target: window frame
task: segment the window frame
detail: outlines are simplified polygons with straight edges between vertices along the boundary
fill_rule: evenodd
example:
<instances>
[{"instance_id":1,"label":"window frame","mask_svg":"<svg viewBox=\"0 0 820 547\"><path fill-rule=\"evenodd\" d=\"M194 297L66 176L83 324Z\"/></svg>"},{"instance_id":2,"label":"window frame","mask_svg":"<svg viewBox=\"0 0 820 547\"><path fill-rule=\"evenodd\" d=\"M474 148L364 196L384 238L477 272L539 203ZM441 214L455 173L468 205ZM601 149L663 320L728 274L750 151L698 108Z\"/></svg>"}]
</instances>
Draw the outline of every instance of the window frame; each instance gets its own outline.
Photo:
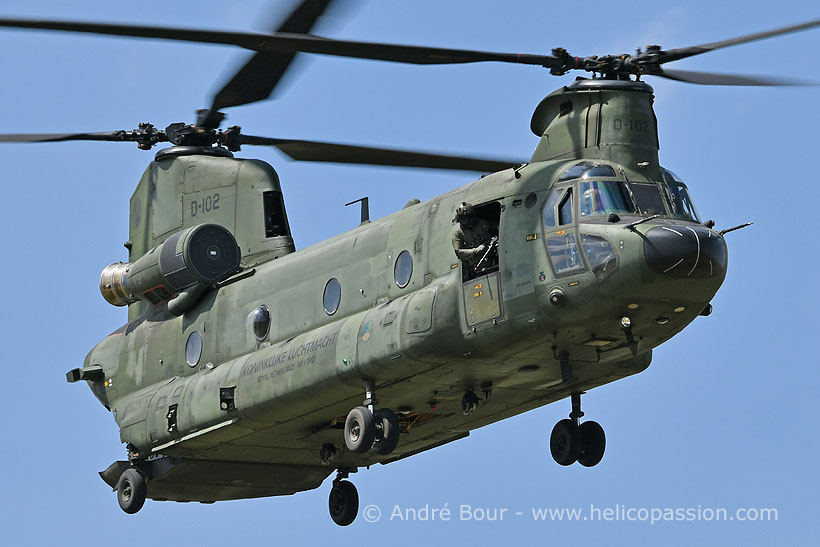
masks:
<instances>
[{"instance_id":1,"label":"window frame","mask_svg":"<svg viewBox=\"0 0 820 547\"><path fill-rule=\"evenodd\" d=\"M336 314L341 306L342 296L342 287L340 281L335 277L330 277L326 283L322 295L322 307L327 316L332 316ZM335 299L335 303L332 307L332 311L328 309L329 307L327 304L328 289L334 281L338 289L338 297Z\"/></svg>"},{"instance_id":2,"label":"window frame","mask_svg":"<svg viewBox=\"0 0 820 547\"><path fill-rule=\"evenodd\" d=\"M692 198L687 185L675 174L671 170L661 167L661 175L663 182L664 189L670 213L670 218L701 224L700 216ZM689 215L681 215L675 213L674 202L671 192L672 192L671 185L683 187L686 193L691 210L694 215L694 219Z\"/></svg>"},{"instance_id":3,"label":"window frame","mask_svg":"<svg viewBox=\"0 0 820 547\"><path fill-rule=\"evenodd\" d=\"M543 247L553 274L556 279L580 274L589 270L584 254L581 248L578 229L579 223L579 204L577 199L573 199L573 195L577 195L578 178L572 180L554 184L548 191L544 204L541 209L541 227L544 240ZM571 235L575 250L579 259L578 265L571 268L558 271L549 248L549 240L564 237L569 240ZM545 212L549 205L551 196L554 191L560 197L554 202L553 210L556 226L546 226ZM562 219L559 211L569 198L571 205L572 218L570 222L561 224Z\"/></svg>"},{"instance_id":4,"label":"window frame","mask_svg":"<svg viewBox=\"0 0 820 547\"><path fill-rule=\"evenodd\" d=\"M197 367L201 361L204 348L204 341L200 332L195 329L187 336L184 350L186 363L191 368ZM196 340L199 347L197 352L197 356L193 363L189 356L189 352L192 348L192 342Z\"/></svg>"},{"instance_id":5,"label":"window frame","mask_svg":"<svg viewBox=\"0 0 820 547\"><path fill-rule=\"evenodd\" d=\"M269 338L272 320L272 315L268 306L264 304L261 304L253 309L249 314L250 331L257 342L261 343ZM263 310L266 315L267 323L265 332L263 336L257 335L255 326L257 323L255 319L257 314Z\"/></svg>"},{"instance_id":6,"label":"window frame","mask_svg":"<svg viewBox=\"0 0 820 547\"><path fill-rule=\"evenodd\" d=\"M403 289L410 285L414 269L414 265L413 258L410 252L405 249L400 252L397 256L394 263L394 282L398 288ZM398 270L400 261L403 256L407 256L409 259L410 268L407 277L407 279L404 284L399 283Z\"/></svg>"}]
</instances>

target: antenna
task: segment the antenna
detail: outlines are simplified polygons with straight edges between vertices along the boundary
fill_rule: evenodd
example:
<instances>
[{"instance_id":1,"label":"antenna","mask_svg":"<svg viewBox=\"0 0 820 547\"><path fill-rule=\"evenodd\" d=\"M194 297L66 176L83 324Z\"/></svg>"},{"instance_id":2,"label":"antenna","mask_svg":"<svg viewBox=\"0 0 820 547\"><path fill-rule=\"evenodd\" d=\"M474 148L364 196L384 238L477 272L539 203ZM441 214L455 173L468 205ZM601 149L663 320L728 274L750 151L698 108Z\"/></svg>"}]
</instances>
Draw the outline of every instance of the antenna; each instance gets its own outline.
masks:
<instances>
[{"instance_id":1,"label":"antenna","mask_svg":"<svg viewBox=\"0 0 820 547\"><path fill-rule=\"evenodd\" d=\"M366 196L364 197L345 204L345 206L349 206L358 202L361 202L361 224L368 222L370 222L369 215L369 198Z\"/></svg>"}]
</instances>

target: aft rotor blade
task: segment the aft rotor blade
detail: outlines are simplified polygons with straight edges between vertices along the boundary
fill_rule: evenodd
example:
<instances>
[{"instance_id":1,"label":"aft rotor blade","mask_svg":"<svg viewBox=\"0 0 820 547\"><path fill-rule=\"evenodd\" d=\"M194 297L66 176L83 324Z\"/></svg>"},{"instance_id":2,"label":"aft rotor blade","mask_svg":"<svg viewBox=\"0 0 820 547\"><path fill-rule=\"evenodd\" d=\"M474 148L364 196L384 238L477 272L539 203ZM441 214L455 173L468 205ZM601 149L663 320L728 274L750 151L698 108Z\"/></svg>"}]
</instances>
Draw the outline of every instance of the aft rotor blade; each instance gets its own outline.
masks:
<instances>
[{"instance_id":1,"label":"aft rotor blade","mask_svg":"<svg viewBox=\"0 0 820 547\"><path fill-rule=\"evenodd\" d=\"M463 157L402 150L369 147L314 141L262 137L241 135L238 143L245 144L274 146L293 159L300 161L343 163L437 169L485 172L497 172L524 163L524 161L513 159L494 159Z\"/></svg>"},{"instance_id":2,"label":"aft rotor blade","mask_svg":"<svg viewBox=\"0 0 820 547\"><path fill-rule=\"evenodd\" d=\"M674 80L703 85L757 86L806 86L817 85L812 83L793 79L779 78L759 76L735 75L679 70L666 69L664 68L661 73L652 75L663 77Z\"/></svg>"},{"instance_id":3,"label":"aft rotor blade","mask_svg":"<svg viewBox=\"0 0 820 547\"><path fill-rule=\"evenodd\" d=\"M483 51L329 39L318 36L283 31L271 34L131 25L59 21L0 18L0 27L24 28L63 31L203 43L232 45L255 51L274 54L300 52L414 64L455 64L491 61L551 67L561 65L555 56Z\"/></svg>"},{"instance_id":4,"label":"aft rotor blade","mask_svg":"<svg viewBox=\"0 0 820 547\"><path fill-rule=\"evenodd\" d=\"M235 74L227 84L215 95L209 112L201 122L204 127L217 127L222 118L216 113L222 108L252 103L268 98L294 59L296 51L288 52L257 52ZM308 33L333 0L304 0L278 28L276 32L301 33Z\"/></svg>"},{"instance_id":5,"label":"aft rotor blade","mask_svg":"<svg viewBox=\"0 0 820 547\"><path fill-rule=\"evenodd\" d=\"M110 141L121 142L133 140L129 132L123 131L115 131L111 132L83 133L53 134L0 134L0 142L14 142L25 143L48 142L77 141Z\"/></svg>"},{"instance_id":6,"label":"aft rotor blade","mask_svg":"<svg viewBox=\"0 0 820 547\"><path fill-rule=\"evenodd\" d=\"M816 19L811 21L771 30L742 36L736 38L694 46L687 47L668 50L662 52L662 57L660 62L664 63L689 57L714 50L750 42L785 34L796 32L820 26L820 19ZM730 84L733 85L745 85L743 84Z\"/></svg>"}]
</instances>

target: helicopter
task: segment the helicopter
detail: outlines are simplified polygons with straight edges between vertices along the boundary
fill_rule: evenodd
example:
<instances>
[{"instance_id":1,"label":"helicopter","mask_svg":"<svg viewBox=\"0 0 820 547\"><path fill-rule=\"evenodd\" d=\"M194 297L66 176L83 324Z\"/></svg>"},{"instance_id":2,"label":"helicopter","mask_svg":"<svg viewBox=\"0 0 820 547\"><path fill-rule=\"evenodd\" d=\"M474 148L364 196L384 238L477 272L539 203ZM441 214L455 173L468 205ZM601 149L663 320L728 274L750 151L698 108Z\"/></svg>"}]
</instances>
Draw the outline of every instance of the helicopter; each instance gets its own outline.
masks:
<instances>
[{"instance_id":1,"label":"helicopter","mask_svg":"<svg viewBox=\"0 0 820 547\"><path fill-rule=\"evenodd\" d=\"M440 327L438 321L442 320L431 313L431 320L435 325L419 332L407 332L406 328L421 329L426 325L426 315L422 314L424 317L403 316L408 310L415 309L415 307L421 307L426 313L426 307L437 310L440 302L449 298L439 291L437 279L450 276L458 279L462 289L473 291L472 294L463 291L453 298L460 303L454 308L458 309L458 313L449 318L456 321L443 321L451 327L463 320L467 327L461 334L447 334L447 331L438 333L442 337L446 336L447 344L442 344L440 340L435 346L448 345L459 337L474 336L476 341L457 348L458 344L453 344L456 347L438 347L435 351L442 352L437 355L446 358L446 364L438 367L456 367L460 363L463 368L469 367L476 371L482 368L492 369L499 361L513 361L517 359L512 353L508 358L503 354L490 354L487 347L500 338L506 340L510 336L509 332L503 332L504 328L513 328L511 332L516 332L515 329L532 330L541 338L549 321L539 316L539 312L537 310L526 310L523 313L520 310L515 310L516 303L509 302L522 296L513 296L514 292L506 286L503 278L506 258L503 257L528 248L535 248L550 239L555 239L552 236L561 236L565 241L556 246L555 255L544 254L543 271L531 272L537 274L537 281L532 281L534 286L542 282L550 291L545 294L544 309L551 313L566 313L561 324L570 325L579 325L578 334L589 337L578 346L585 346L577 359L573 358L577 350L566 354L566 358L562 357L562 350L575 347L574 343L558 339L553 335L540 342L543 345L531 348L537 357L525 356L519 359L514 372L534 377L539 390L544 391L543 397L517 408L522 412L528 404L540 405L551 402L553 396L559 398L570 396L574 399L580 398L580 393L595 384L595 381L586 386L583 373L587 365L582 361L604 358L599 362L606 365L607 359L613 359L614 361L625 360L632 363L631 368L622 372L635 373L648 364L646 350L684 326L705 309L712 294L717 290L716 286L705 287L703 294L691 295L686 302L687 306L677 306L677 307L686 307L688 309L675 312L674 308L663 312L670 316L660 315L649 304L644 304L643 302L636 302L638 305L633 311L621 311L624 313L605 313L609 317L597 327L589 320L589 312L580 308L587 308L590 296L583 296L582 288L595 283L602 283L609 278L610 282L618 278L608 276L626 274L630 261L626 257L611 249L618 256L615 258L619 270L611 271L612 261L606 258L599 264L599 272L591 265L593 259L591 257L595 251L588 251L586 247L577 247L576 251L568 251L573 246L569 243L569 238L563 238L566 234L558 234L568 229L561 227L569 226L576 231L570 234L576 236L576 239L580 239L581 235L609 238L610 228L620 230L616 232L624 238L626 249L628 241L627 236L635 241L653 238L648 234L654 228L668 228L665 232L671 234L672 238L685 237L674 231L685 225L696 232L696 238L689 243L704 244L714 236L710 228L702 228L693 209L688 212L688 218L675 220L675 215L653 212L650 214L650 209L644 209L637 194L637 187L633 189L636 180L641 180L639 173L649 173L651 169L658 169L655 175L657 184L665 184L664 192L676 192L680 195L686 188L671 172L661 171L657 162L641 167L640 169L650 169L646 171L637 171L635 167L619 170L618 167L631 162L627 156L612 159L594 158L595 165L587 165L586 157L572 157L572 150L558 154L558 158L544 157L544 159L533 158L527 165L510 162L510 167L478 181L473 188L482 190L477 192L478 199L469 198L477 204L480 215L498 225L500 247L505 254L499 254L498 271L488 271L479 278L465 279L464 265L460 264L453 257L448 238L441 235L449 233L452 230L452 215L458 202L458 195L444 197L437 202L441 211L428 227L427 237L420 237L404 244L408 249L399 250L400 244L395 247L395 254L391 255L390 249L380 247L373 257L367 256L368 260L384 252L385 257L391 256L384 261L388 266L384 266L383 264L381 268L388 278L392 274L393 280L390 280L386 285L390 286L382 289L388 299L382 303L377 303L379 298L370 296L374 290L378 294L378 288L371 290L371 287L354 287L352 296L349 292L350 279L359 277L359 272L344 274L344 265L324 270L320 273L327 277L328 271L339 271L338 277L332 277L340 282L338 291L335 289L328 291L330 285L324 285L324 297L329 293L340 294L339 308L330 314L323 299L317 309L320 320L313 324L323 323L320 328L330 326L336 319L345 319L358 315L344 309L341 304L354 301L355 292L364 289L368 296L361 296L362 299L375 298L373 302L367 302L367 310L354 329L352 325L347 327L351 332L343 331L343 326L337 333L330 328L325 336L319 338L299 338L302 334L283 329L282 324L272 322L267 328L277 330L268 330L262 341L258 341L259 347L253 347L252 333L256 339L257 325L265 325L265 311L259 311L261 308L242 309L242 333L246 336L246 342L251 342L254 351L243 355L256 355L253 359L246 359L243 366L236 366L238 370L235 370L239 374L239 385L231 386L230 381L224 387L220 383L218 404L214 408L219 407L218 417L229 416L232 417L241 416L236 423L230 423L216 429L210 429L213 426L203 427L200 423L193 426L183 424L182 422L176 423L177 414L171 412L171 405L159 408L158 403L162 397L157 391L143 396L135 406L138 412L141 412L140 404L146 405L145 410L154 412L153 416L124 427L138 426L143 423L147 425L149 420L155 420L170 429L167 439L161 439L150 450L158 456L150 456L146 459L144 454L140 454L141 448L135 445L137 449L132 452L131 462L126 462L129 465L125 471L132 470L139 474L130 473L126 481L120 480L125 473L120 473L117 483L121 499L129 488L129 482L132 489L135 487L139 490L140 477L144 474L149 477L148 483L154 491L148 490L154 496L161 497L163 477L171 479L170 473L180 473L187 464L186 458L189 457L196 463L199 460L214 463L206 458L200 458L197 451L209 451L212 447L197 446L197 443L218 445L220 450L227 450L233 443L229 440L207 441L207 435L213 434L215 439L224 433L230 436L245 433L242 430L244 418L248 424L254 421L253 411L246 412L244 405L248 399L243 400L245 397L248 397L247 393L243 393L242 378L251 377L258 383L265 369L274 369L271 372L279 371L274 365L285 364L285 369L291 365L298 367L278 374L284 376L291 372L296 372L299 369L310 365L301 364L303 361L291 362L305 354L325 349L328 345L336 347L336 353L339 353L339 340L344 334L361 341L361 349L369 342L381 343L384 348L390 349L389 335L385 333L391 324L397 337L397 345L404 353L412 358L414 347L404 346L403 335L421 334ZM272 236L275 240L271 248L256 249L254 253L245 254L246 247L243 245L239 264L231 262L219 276L197 282L196 288L187 293L187 290L194 285L165 287L166 290L171 289L169 295L153 294L158 301L151 301L151 296L144 291L139 301L129 302L129 320L133 309L134 319L129 323L134 330L148 322L166 324L165 321L178 321L177 319L172 319L170 315L174 315L174 311L181 311L180 317L184 318L179 321L185 321L185 316L193 318L192 314L204 314L199 307L204 306L207 309L216 309L220 294L225 300L241 300L243 298L239 294L243 291L239 289L251 283L257 284L263 275L272 275L270 278L275 280L275 272L277 268L284 268L289 277L293 274L286 270L299 256L303 256L302 261L313 251L332 255L339 252L330 247L293 252L289 247L288 234L279 233L272 223ZM459 412L455 412L455 416L435 416L439 408L456 405L467 399L467 404L462 404L462 411L466 411L470 421L476 428L486 420L494 421L492 414L479 417L482 410L492 411L496 401L503 401L506 389L513 393L517 387L515 383L505 385L505 380L515 382L513 370L486 371L474 378L463 378L454 383L458 388L450 391L419 389L419 392L424 392L424 397L408 396L410 401L420 401L402 406L401 399L401 381L384 381L378 371L367 370L366 373L351 368L352 376L361 376L349 382L353 385L345 387L342 403L357 398L356 391L370 391L367 397L370 405L377 405L381 408L386 401L390 405L382 408L394 407L402 431L407 431L411 420L416 420L411 427L423 435L424 427L435 427L436 419L442 422L447 420L465 420L464 417L459 417ZM654 128L650 126L651 103L647 106L651 92L645 84L638 84L637 82L632 81L620 77L605 77L613 75L606 72L602 78L580 82L560 91L560 93L549 100L544 102L539 113L539 122L534 121L534 129L545 131L551 126L536 126L536 123L544 123L554 115L559 124L558 126L552 126L550 130L559 133L565 130L567 135L571 136L565 139L566 142L563 145L559 135L558 142L543 147L542 152L554 153L555 147L574 146L572 137L572 127L562 128L560 124L569 123L577 115L577 106L565 107L564 104L569 100L571 103L574 97L585 95L612 94L613 100L618 97L637 97L635 103L629 103L625 108L628 113L641 113L640 127L634 130L636 121L624 118L618 131L625 131L624 126L629 126L629 132L652 134ZM241 133L220 132L209 125L216 109L211 109L193 126L185 126L184 124L171 129L166 129L164 132L154 130L146 126L135 131L105 135L120 140L135 140L145 146L156 138L158 141L165 138L174 142L174 145L221 149L209 152L199 150L189 155L181 155L181 149L167 153L166 155L158 157L157 164L192 161L192 162L200 161L200 156L207 156L208 160L203 160L203 163L211 160L211 158L230 159L227 155L215 155L224 154L224 148L235 146L230 138L242 139ZM172 232L176 239L171 239L170 237L167 239L161 237L171 230L159 234L158 238L150 238L155 253L162 255L163 250L170 249L170 245L166 246L165 241L184 242L193 241L198 235L210 230L214 240L221 238L230 242L231 237L236 237L237 241L246 241L237 234L231 234L217 228L230 222L222 221L221 219L216 218L214 211L223 211L225 206L225 193L212 193L212 194L204 194L196 199L187 199L193 196L190 193L182 193L186 207L183 207L183 215L188 212L189 219L183 216L182 231ZM335 417L335 414L342 417L347 413L344 410L330 409L333 419L324 420L326 427L322 427L323 420L316 419L309 412L299 412L296 423L291 424L300 435L305 435L307 432L316 436L304 443L315 447L310 450L321 452L326 444L332 445L335 451L355 451L346 441L344 447L339 443L340 423ZM228 355L221 356L221 359L225 359L224 361L213 357L213 347L208 348L209 343L216 343L213 337L207 337L215 322L218 333L220 326L216 320L207 326L208 320L206 319L200 325L193 325L194 332L201 328L206 356L209 350L211 355L202 366L195 364L190 370L184 367L176 367L182 371L174 386L175 389L185 378L197 379L209 377L217 378L218 373L227 374L234 365ZM336 492L336 498L343 498L341 501L337 499L336 504L351 507L352 503L350 503L350 499L352 498L352 494L350 494L350 487L340 486L348 483L342 475L354 467L366 466L369 461L383 461L384 463L393 459L395 456L408 454L414 449L408 448L402 453L404 443L400 442L393 452L387 454L391 458L379 458L371 453L356 456L350 455L350 460L346 460L347 454L338 454L329 463L340 466L336 486L342 493ZM599 190L607 186L583 189L581 179L591 179L593 182L606 183L608 182L624 183L624 195L628 197L622 197L623 205L629 207L632 200L633 211L628 209L613 209L611 212L609 208L597 208L594 201L581 202L588 190ZM367 223L367 218L363 217L363 225L335 242L353 245L353 251L343 253L348 257L355 257L355 245L350 240L360 237L367 239L367 235L399 221L402 218L412 217L419 207L433 207L436 203L427 204L411 204L395 217ZM508 223L506 216L516 210L538 212L538 220L533 229L520 232L524 236L519 242L503 237L508 231L511 234L515 229ZM88 381L92 386L99 386L102 383L104 388L112 387L103 384L112 380L116 386L107 391L110 394L113 389L121 389L120 377L99 375L100 370L94 366L105 368L104 364L90 363L72 372L71 378ZM395 353L375 358L369 363L356 341L355 357L350 358L349 364L342 361L341 366L364 367L370 366L390 366L392 362L400 367L407 366L401 362L401 357L397 357L396 359L390 359ZM264 166L256 166L261 173L254 174L270 184L261 190L261 199L257 200L257 205L264 210L268 201L274 201L274 209L278 204L277 200L279 199L277 193L279 192L275 184L275 177ZM413 271L418 272L419 266L426 259L429 265L434 248L445 248L451 252L446 256L446 268L421 272L426 277L427 272L433 274L429 282L424 278L413 278ZM569 214L576 217L590 216L590 220L606 220L596 225L602 230L599 234L580 234L581 219L579 218L576 222L561 223L561 214L565 220L569 216L563 212L564 199L569 195ZM545 230L550 225L540 226L547 202L550 188L564 190L564 193L560 195L552 209L557 223L551 227L554 231ZM707 282L719 286L722 276L720 269L725 267L723 251L720 250L722 236L714 238L718 248L709 252L715 251L715 263L709 262L709 267L717 267L718 275L709 277ZM149 245L139 241L138 238L130 237L134 265L130 267L132 272L140 259L151 254ZM398 265L405 259L399 260L403 252L413 257L414 269L404 287L402 287L398 275L404 267ZM521 186L524 190L502 197L495 191L504 185L533 184L533 187ZM578 436L572 426L569 426L563 444L571 453L577 449L578 443L572 441ZM117 287L126 289L123 294L124 301L132 298L136 290L130 290L135 288L124 283L117 285L114 281L103 285L103 289ZM211 129L220 140L209 145L195 139L204 138L199 130L201 128ZM157 208L149 210L132 209L132 225L137 214L142 215L142 219L147 219L149 211L151 218L157 219L160 215ZM660 258L656 258L655 265L664 270L674 271L679 265L667 262L668 257L662 256ZM558 265L562 259L571 272L566 278L566 286L560 287L559 278L560 273L563 271L563 265ZM392 418L384 418L385 424L380 428L383 439L390 439L390 435L383 433L394 425ZM666 209L672 201L667 194L658 192L665 213L672 213ZM181 356L161 358L156 361L165 361L167 358L170 370L175 364L172 361L178 359L176 365L182 365ZM629 144L643 149L653 149L650 142L630 141ZM287 229L284 207L278 209L281 221L279 229ZM230 254L229 251L233 248L229 245L216 248L215 252L224 257L227 254ZM498 294L500 292L502 298L497 309L493 307L499 304L498 300L486 304L485 297L492 298L492 293ZM430 412L434 416L424 421L426 417L418 413L418 408L430 407ZM61 136L58 140L89 137L95 139L101 135ZM467 396L471 391L474 396L483 398L476 409L472 407L477 403ZM193 144L178 138L187 131L188 135L193 135ZM116 336L130 336L135 333L139 336L139 330L128 332L128 325L124 331ZM281 296L267 296L276 303L275 305L278 307L280 305L287 307L285 304L281 304ZM358 419L361 423L368 421L367 414L364 411L359 411ZM166 467L177 457L181 464L166 471ZM572 421L579 419L580 403L577 410L573 399L573 413L575 414ZM159 267L161 276L164 279L160 262L148 264L147 269ZM655 334L640 325L654 322L657 326L652 325L652 329L656 329ZM150 184L145 183L142 190L145 196L150 195ZM473 302L469 300L471 296L479 305L468 308L464 302ZM288 356L281 357L283 352L276 353L277 346L288 350ZM120 412L127 414L130 403L122 402L126 409L120 406ZM207 495L201 498L189 497L199 501L215 501ZM699 265L706 266L697 261L691 266L692 273L695 273ZM349 518L350 510L348 508L341 511L344 517L342 521ZM560 53L554 57L563 61L565 63L563 66L566 66L568 60ZM268 220L269 214L248 214ZM571 285L581 277L573 278L573 275L586 276L577 285ZM379 391L379 403L374 402L373 391ZM612 58L593 68L602 68L607 62L617 63ZM161 178L150 179L158 189ZM322 292L322 286L313 287L312 292ZM267 306L269 311L274 308L274 303L260 304ZM565 175L577 174L575 177L558 180ZM258 295L249 298L261 301L265 298ZM230 390L232 386L236 391L223 394L222 389ZM369 321L373 321L372 331L366 329ZM610 222L612 213L621 218ZM266 198L265 192L273 192L273 198ZM317 440L326 438L329 441L320 445ZM158 205L156 207L162 207L163 199L156 199ZM572 317L572 311L581 312L577 318ZM339 372L340 378L347 374L344 368ZM187 344L170 344L169 347L187 346ZM122 471L123 465L117 464L115 471ZM42 137L32 137L31 140L48 140ZM120 267L120 276L129 266ZM604 246L600 246L604 250L604 255L611 256ZM174 298L168 298L173 292L180 292ZM192 452L187 452L186 444L193 447ZM430 296L429 287L434 287L434 295ZM663 331L660 328L670 324L669 330ZM278 403L288 404L285 396ZM151 315L157 305L161 311ZM535 203L528 199L531 194L535 196ZM516 328L514 323L519 320L523 324ZM445 161L439 158L429 158L431 161ZM367 313L373 312L372 319L367 319ZM642 293L650 287L641 285ZM215 422L214 425L226 424L226 421ZM420 239L420 248L417 252L416 243ZM237 201L240 199L239 191L235 191ZM325 453L330 460L330 447ZM379 341L380 336L388 336L382 342ZM426 215L431 216L429 209L424 209ZM187 226L196 217L197 223ZM659 320L663 318L668 320L662 325ZM606 115L602 108L600 110L602 118ZM138 348L128 354L138 354ZM454 431L456 429L448 425L448 431ZM310 267L317 270L322 269L316 265ZM419 300L424 300L426 298L427 302L414 302L418 298ZM627 70L638 70L633 67L627 66ZM448 381L441 382L441 385L450 385ZM352 158L353 151L349 151L348 158ZM490 190L489 194L482 194L481 191ZM663 72L668 75L672 74L671 70ZM468 159L473 165L477 165L474 160ZM612 176L606 167L609 166L612 170ZM266 359L272 358L269 367ZM203 218L210 223L200 223ZM416 324L420 322L420 326L407 326L412 324ZM169 393L168 399L173 398L173 393ZM149 232L143 232L143 240ZM668 247L666 244L652 247ZM388 321L391 313L397 313ZM649 322L645 318L655 316ZM582 270L574 271L573 268L578 268L580 266ZM515 204L516 199L520 199L521 203ZM196 167L190 167L191 171L196 171ZM288 338L291 334L295 334L293 339ZM525 361L532 358L532 364ZM630 309L631 301L625 308ZM179 180L179 175L171 175ZM171 442L170 446L164 446L167 442ZM153 448L162 447L161 449L154 451ZM403 331L395 328L400 325ZM377 446L373 445L373 447L368 447L368 451ZM212 188L207 188L206 192L212 191ZM159 285L151 287L154 291ZM230 309L229 303L224 310ZM676 316L673 313L681 314L685 312L685 314ZM685 202L688 198L679 198ZM268 451L271 454L276 452L275 450ZM443 238L446 244L441 243L441 239ZM482 342L480 337L487 337ZM399 370L397 373L408 374ZM291 408L291 411L296 412L296 408ZM249 144L249 142L241 142L240 144ZM437 237L440 241L433 243ZM594 331L595 337L589 335ZM332 303L335 297L329 298ZM322 313L328 316L321 318ZM568 112L563 112L567 108L570 108ZM183 258L187 259L190 257L183 255ZM191 339L189 334L185 340ZM512 344L508 348L512 352ZM284 428L284 431L288 432L287 426ZM377 153L380 157L384 152ZM473 296L484 291L483 294L479 294L478 296ZM551 386L547 384L558 382ZM194 437L187 436L196 433ZM328 242L331 246L336 243ZM182 401L186 402L183 394ZM555 139L555 133L551 133L553 135L553 139ZM424 356L418 358L423 361ZM188 304L191 304L192 307L186 307ZM369 382L373 382L373 385L368 385ZM402 416L411 418L402 419ZM651 218L653 215L661 216ZM148 444L154 443L152 439ZM649 257L644 258L649 262ZM145 315L145 319L139 319ZM148 344L149 352L151 344ZM436 439L446 441L448 439ZM292 351L294 356L290 357ZM549 251L549 245L546 248ZM346 495L344 490L348 491ZM629 319L629 321L625 321L625 319ZM201 376L197 376L197 374L201 374ZM271 382L275 382L275 380L271 380ZM465 382L465 380L469 380L469 382ZM179 411L179 407L177 407L177 411ZM207 418L203 418L204 420L208 420Z\"/></svg>"}]
</instances>

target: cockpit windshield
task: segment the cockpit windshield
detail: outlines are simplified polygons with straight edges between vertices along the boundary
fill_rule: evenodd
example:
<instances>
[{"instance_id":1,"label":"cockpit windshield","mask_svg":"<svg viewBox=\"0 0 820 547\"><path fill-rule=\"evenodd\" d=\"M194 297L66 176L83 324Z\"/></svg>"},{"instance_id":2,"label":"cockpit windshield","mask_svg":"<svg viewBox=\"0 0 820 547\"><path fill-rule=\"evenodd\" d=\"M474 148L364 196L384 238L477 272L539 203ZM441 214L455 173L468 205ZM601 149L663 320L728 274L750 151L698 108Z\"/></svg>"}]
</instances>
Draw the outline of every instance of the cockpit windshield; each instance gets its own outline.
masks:
<instances>
[{"instance_id":1,"label":"cockpit windshield","mask_svg":"<svg viewBox=\"0 0 820 547\"><path fill-rule=\"evenodd\" d=\"M582 218L598 215L604 215L614 213L636 213L624 183L617 181L581 181L580 183L580 214Z\"/></svg>"},{"instance_id":2,"label":"cockpit windshield","mask_svg":"<svg viewBox=\"0 0 820 547\"><path fill-rule=\"evenodd\" d=\"M544 211L546 226L556 226L556 220L560 217L559 225L572 224L572 211L582 219L613 214L624 215L655 215L675 218L699 223L700 219L693 204L686 185L671 171L661 168L661 182L644 178L640 181L620 180L595 180L600 178L613 179L617 177L614 169L608 165L584 160L569 167L556 180L557 186L551 193ZM561 202L560 211L557 207L559 197L572 195L577 196L571 200L567 197Z\"/></svg>"},{"instance_id":3,"label":"cockpit windshield","mask_svg":"<svg viewBox=\"0 0 820 547\"><path fill-rule=\"evenodd\" d=\"M664 199L657 184L655 183L641 183L631 182L629 186L641 213L652 215L666 215L666 209L664 206Z\"/></svg>"}]
</instances>

